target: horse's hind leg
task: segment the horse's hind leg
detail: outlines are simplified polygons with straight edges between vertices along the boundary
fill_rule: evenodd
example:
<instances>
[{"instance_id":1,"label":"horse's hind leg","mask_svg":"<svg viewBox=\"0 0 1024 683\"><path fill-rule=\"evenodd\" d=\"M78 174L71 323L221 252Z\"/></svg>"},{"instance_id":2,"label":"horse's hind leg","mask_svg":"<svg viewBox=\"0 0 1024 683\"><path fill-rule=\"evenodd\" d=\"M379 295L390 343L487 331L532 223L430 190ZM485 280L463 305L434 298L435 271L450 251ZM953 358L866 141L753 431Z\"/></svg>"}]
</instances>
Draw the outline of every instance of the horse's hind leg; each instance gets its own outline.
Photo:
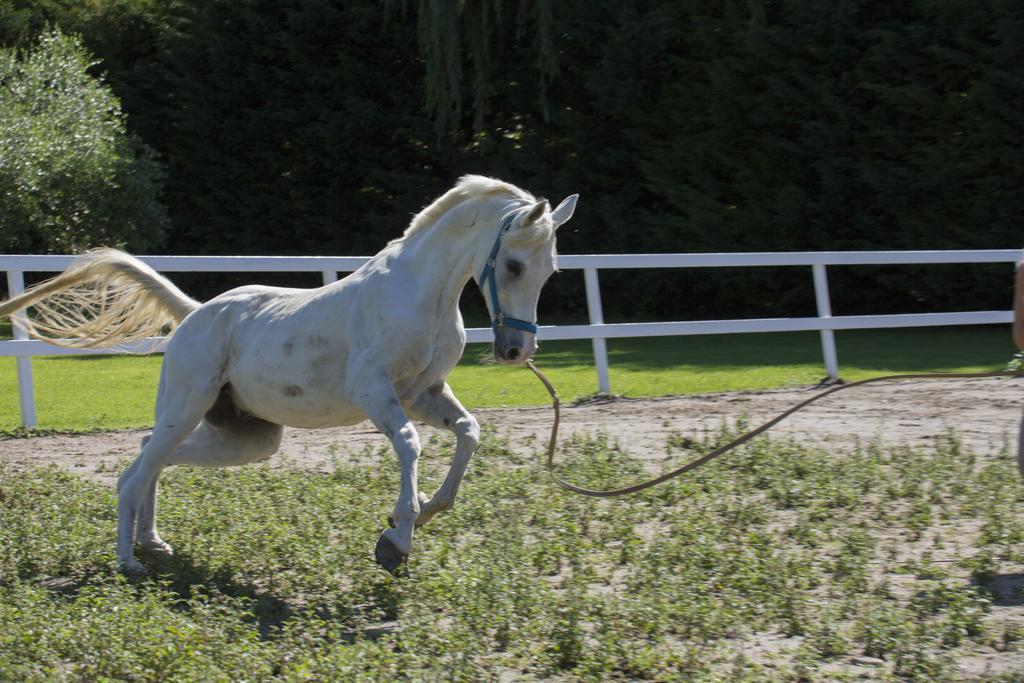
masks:
<instances>
[{"instance_id":1,"label":"horse's hind leg","mask_svg":"<svg viewBox=\"0 0 1024 683\"><path fill-rule=\"evenodd\" d=\"M238 411L230 395L230 386L222 387L215 403L206 413L203 421L170 453L166 465L186 465L202 467L222 467L242 465L263 460L271 456L279 447L283 431L282 427ZM155 522L158 474L139 512L136 533L136 541L143 549L168 554L172 553L171 546L161 539L157 532Z\"/></svg>"},{"instance_id":2,"label":"horse's hind leg","mask_svg":"<svg viewBox=\"0 0 1024 683\"><path fill-rule=\"evenodd\" d=\"M156 531L155 522L159 472L154 478L149 490L140 507L137 520L135 541L143 550L149 552L155 552L168 555L173 554L171 546L161 539ZM149 441L152 435L143 436L141 445L143 449Z\"/></svg>"},{"instance_id":3,"label":"horse's hind leg","mask_svg":"<svg viewBox=\"0 0 1024 683\"><path fill-rule=\"evenodd\" d=\"M183 375L197 377L196 368L188 368L192 372L172 373L167 371L167 360L165 360L157 402L157 417L154 430L135 462L122 474L118 482L118 525L117 558L124 571L138 572L144 569L134 558L133 542L137 520L143 515L148 516L155 511L155 497L151 498L156 480L174 450L193 430L216 399L219 388L219 382L214 372L191 385ZM150 527L152 520L143 520Z\"/></svg>"},{"instance_id":4,"label":"horse's hind leg","mask_svg":"<svg viewBox=\"0 0 1024 683\"><path fill-rule=\"evenodd\" d=\"M247 423L239 423L237 430L215 426L205 419L188 438L174 450L169 459L168 465L187 465L199 467L225 467L238 466L266 460L278 450L284 430L281 426L252 417Z\"/></svg>"},{"instance_id":5,"label":"horse's hind leg","mask_svg":"<svg viewBox=\"0 0 1024 683\"><path fill-rule=\"evenodd\" d=\"M155 525L158 490L158 482L160 474L159 471L154 477L152 482L139 510L136 526L135 542L144 551L170 555L174 553L172 547L159 536Z\"/></svg>"}]
</instances>

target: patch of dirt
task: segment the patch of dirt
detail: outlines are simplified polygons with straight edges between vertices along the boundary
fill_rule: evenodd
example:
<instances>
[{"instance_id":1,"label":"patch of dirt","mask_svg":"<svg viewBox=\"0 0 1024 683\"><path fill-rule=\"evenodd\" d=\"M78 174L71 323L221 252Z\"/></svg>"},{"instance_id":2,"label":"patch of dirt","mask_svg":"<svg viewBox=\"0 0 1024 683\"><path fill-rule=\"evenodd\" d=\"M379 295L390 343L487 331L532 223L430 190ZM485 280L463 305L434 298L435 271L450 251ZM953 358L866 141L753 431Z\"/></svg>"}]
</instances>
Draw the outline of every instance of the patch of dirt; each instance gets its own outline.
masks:
<instances>
[{"instance_id":1,"label":"patch of dirt","mask_svg":"<svg viewBox=\"0 0 1024 683\"><path fill-rule=\"evenodd\" d=\"M1024 401L1024 381L1017 379L911 381L857 387L826 398L785 420L768 434L798 436L810 445L847 447L879 440L889 445L929 446L945 430L955 429L967 447L981 454L1006 446L1015 447ZM674 434L699 438L705 432L744 416L753 428L823 389L802 387L766 391L696 395L650 399L621 399L562 407L561 440L574 433L610 435L630 454L664 464L666 438ZM125 460L135 457L146 429L80 435L55 435L0 440L0 465L52 465L113 485ZM279 454L273 457L315 469L325 468L333 458L387 446L387 441L367 422L351 427L316 430L287 429ZM510 439L510 446L526 455L543 452L554 415L550 407L522 409L484 409L473 412L482 425L491 425ZM431 437L442 433L422 425L421 436L428 458Z\"/></svg>"}]
</instances>

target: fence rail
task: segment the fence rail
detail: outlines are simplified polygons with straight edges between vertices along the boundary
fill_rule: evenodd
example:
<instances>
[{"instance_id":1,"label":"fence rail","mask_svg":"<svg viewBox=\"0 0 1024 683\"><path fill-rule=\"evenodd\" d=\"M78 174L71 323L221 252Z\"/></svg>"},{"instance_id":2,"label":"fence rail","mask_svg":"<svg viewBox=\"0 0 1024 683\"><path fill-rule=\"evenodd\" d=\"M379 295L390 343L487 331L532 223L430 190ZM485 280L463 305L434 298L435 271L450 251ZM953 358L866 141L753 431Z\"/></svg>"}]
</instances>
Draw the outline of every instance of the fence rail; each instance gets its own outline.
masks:
<instances>
[{"instance_id":1,"label":"fence rail","mask_svg":"<svg viewBox=\"0 0 1024 683\"><path fill-rule=\"evenodd\" d=\"M1020 249L997 250L829 252L772 252L693 254L560 255L560 270L583 270L589 319L588 325L541 326L540 337L553 340L588 339L592 341L599 391L611 391L605 339L612 338L793 331L820 331L824 367L829 377L838 377L838 361L833 332L837 330L1011 323L1011 310L885 315L832 316L827 274L827 266L914 264L996 263L1017 264L1023 257ZM598 271L612 269L736 267L776 267L780 266L810 267L817 309L817 317L687 321L647 323L604 323ZM336 280L339 272L352 272L370 257L204 256L149 256L141 258L152 267L164 272L319 272L325 284ZM40 355L72 355L152 352L161 350L164 340L158 338L116 349L69 349L31 340L15 324L14 339L0 341L0 357L16 357L22 423L29 427L37 424L30 357ZM25 272L60 272L70 264L74 256L54 255L0 255L0 271L5 271L10 295L24 291ZM468 328L468 342L488 342L493 337L490 328Z\"/></svg>"}]
</instances>

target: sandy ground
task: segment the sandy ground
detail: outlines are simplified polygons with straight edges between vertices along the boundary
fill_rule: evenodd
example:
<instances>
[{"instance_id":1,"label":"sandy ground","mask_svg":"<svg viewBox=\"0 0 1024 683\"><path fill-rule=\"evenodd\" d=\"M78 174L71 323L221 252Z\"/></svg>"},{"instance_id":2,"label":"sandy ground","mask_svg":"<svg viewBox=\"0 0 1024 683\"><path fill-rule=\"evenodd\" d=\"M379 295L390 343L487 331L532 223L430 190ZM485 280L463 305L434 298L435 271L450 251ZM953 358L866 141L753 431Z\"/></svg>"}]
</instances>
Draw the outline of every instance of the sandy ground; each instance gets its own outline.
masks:
<instances>
[{"instance_id":1,"label":"sandy ground","mask_svg":"<svg viewBox=\"0 0 1024 683\"><path fill-rule=\"evenodd\" d=\"M853 388L826 398L782 422L769 433L797 436L808 444L846 447L879 439L890 445L926 446L947 429L956 429L968 447L981 454L1016 442L1024 401L1024 381L1017 379L980 379L972 380L913 381ZM560 439L574 433L591 434L604 433L619 441L630 454L664 463L665 441L670 434L696 436L742 416L754 427L822 389L805 387L755 392L711 394L640 400L622 399L563 407ZM0 462L17 466L52 464L112 485L123 460L135 456L145 429L78 435L58 435L0 440ZM316 469L325 467L333 458L387 445L384 438L368 422L351 427L317 430L288 429L276 461L286 460ZM552 411L549 407L530 409L487 409L474 412L482 425L492 425L500 434L507 435L513 448L525 454L541 453L551 427ZM420 434L427 448L436 430L423 426Z\"/></svg>"}]
</instances>

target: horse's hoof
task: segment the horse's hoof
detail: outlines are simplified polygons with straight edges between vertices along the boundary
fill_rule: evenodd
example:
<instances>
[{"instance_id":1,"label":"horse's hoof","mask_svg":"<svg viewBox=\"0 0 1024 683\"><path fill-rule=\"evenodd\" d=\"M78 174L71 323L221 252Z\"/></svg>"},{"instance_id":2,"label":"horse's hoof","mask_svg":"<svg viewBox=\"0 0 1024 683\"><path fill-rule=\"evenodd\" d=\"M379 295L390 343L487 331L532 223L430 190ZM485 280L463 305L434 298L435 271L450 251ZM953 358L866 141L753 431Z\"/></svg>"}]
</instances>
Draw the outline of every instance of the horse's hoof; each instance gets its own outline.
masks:
<instances>
[{"instance_id":1,"label":"horse's hoof","mask_svg":"<svg viewBox=\"0 0 1024 683\"><path fill-rule=\"evenodd\" d=\"M382 534L379 538L375 550L375 558L377 563L391 574L396 575L398 568L406 558L407 554L401 552L397 547L387 536Z\"/></svg>"},{"instance_id":2,"label":"horse's hoof","mask_svg":"<svg viewBox=\"0 0 1024 683\"><path fill-rule=\"evenodd\" d=\"M136 577L145 575L148 573L146 567L136 559L132 558L133 559L119 560L119 568L122 573L128 576Z\"/></svg>"}]
</instances>

